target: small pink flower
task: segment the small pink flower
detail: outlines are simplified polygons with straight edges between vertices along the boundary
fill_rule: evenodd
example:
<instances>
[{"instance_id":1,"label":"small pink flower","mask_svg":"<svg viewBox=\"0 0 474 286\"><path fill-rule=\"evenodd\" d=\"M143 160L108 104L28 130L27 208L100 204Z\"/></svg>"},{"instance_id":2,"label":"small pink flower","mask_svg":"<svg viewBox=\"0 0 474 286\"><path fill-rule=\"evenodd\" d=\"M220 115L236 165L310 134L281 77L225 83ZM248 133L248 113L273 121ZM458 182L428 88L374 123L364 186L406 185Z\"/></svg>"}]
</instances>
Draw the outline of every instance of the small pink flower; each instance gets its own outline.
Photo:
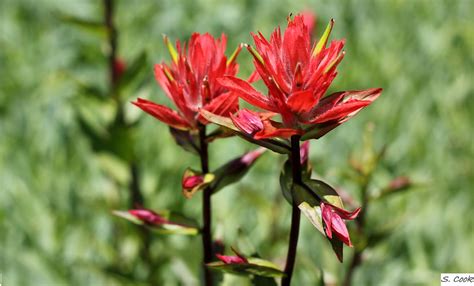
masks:
<instances>
[{"instance_id":1,"label":"small pink flower","mask_svg":"<svg viewBox=\"0 0 474 286\"><path fill-rule=\"evenodd\" d=\"M229 256L218 254L216 254L216 257L220 260L226 264L247 264L248 262L247 258L242 255L239 253L233 248L231 248L232 250L236 255L234 256Z\"/></svg>"},{"instance_id":2,"label":"small pink flower","mask_svg":"<svg viewBox=\"0 0 474 286\"><path fill-rule=\"evenodd\" d=\"M203 183L204 181L204 177L201 175L194 175L196 176L184 177L183 178L182 185L183 189L192 189L197 186Z\"/></svg>"},{"instance_id":3,"label":"small pink flower","mask_svg":"<svg viewBox=\"0 0 474 286\"><path fill-rule=\"evenodd\" d=\"M114 67L114 74L119 78L122 76L126 69L126 64L124 60L120 58L116 58L118 59L115 59L113 69Z\"/></svg>"},{"instance_id":4,"label":"small pink flower","mask_svg":"<svg viewBox=\"0 0 474 286\"><path fill-rule=\"evenodd\" d=\"M350 240L349 233L343 219L348 220L354 220L360 212L360 208L358 208L352 212L347 211L330 204L321 202L320 206L325 227L326 234L328 238L332 239L333 232L340 241L352 248L352 244Z\"/></svg>"},{"instance_id":5,"label":"small pink flower","mask_svg":"<svg viewBox=\"0 0 474 286\"><path fill-rule=\"evenodd\" d=\"M129 212L129 213L138 219L149 225L160 225L168 223L168 221L163 217L159 215L151 210L147 209L132 209L127 211Z\"/></svg>"}]
</instances>

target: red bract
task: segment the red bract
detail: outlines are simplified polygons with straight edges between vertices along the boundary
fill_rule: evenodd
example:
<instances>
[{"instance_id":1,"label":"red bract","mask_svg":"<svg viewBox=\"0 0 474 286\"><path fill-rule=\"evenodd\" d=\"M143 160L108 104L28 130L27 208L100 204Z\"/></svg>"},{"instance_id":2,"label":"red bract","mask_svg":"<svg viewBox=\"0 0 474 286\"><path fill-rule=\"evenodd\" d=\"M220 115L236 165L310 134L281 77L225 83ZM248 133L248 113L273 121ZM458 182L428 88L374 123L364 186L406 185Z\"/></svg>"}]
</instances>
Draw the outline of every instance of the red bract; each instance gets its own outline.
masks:
<instances>
[{"instance_id":1,"label":"red bract","mask_svg":"<svg viewBox=\"0 0 474 286\"><path fill-rule=\"evenodd\" d=\"M117 76L119 79L122 76L126 69L126 64L124 60L120 58L117 58L114 62L114 64L113 69L114 67L114 72Z\"/></svg>"},{"instance_id":2,"label":"red bract","mask_svg":"<svg viewBox=\"0 0 474 286\"><path fill-rule=\"evenodd\" d=\"M194 175L196 176L184 177L183 176L182 184L182 188L185 189L192 189L197 186L203 183L204 179L204 177L200 175Z\"/></svg>"},{"instance_id":3,"label":"red bract","mask_svg":"<svg viewBox=\"0 0 474 286\"><path fill-rule=\"evenodd\" d=\"M310 35L313 33L314 28L316 21L316 16L312 11L308 10L301 12L305 25L308 27L308 31Z\"/></svg>"},{"instance_id":4,"label":"red bract","mask_svg":"<svg viewBox=\"0 0 474 286\"><path fill-rule=\"evenodd\" d=\"M253 34L256 47L247 46L254 59L254 65L260 77L268 89L268 96L264 95L252 87L249 82L230 76L221 77L218 82L232 91L236 92L240 97L254 106L273 113L269 116L247 110L241 110L232 117L234 125L244 133L252 136L256 139L275 137L287 138L293 135L303 135L310 132L309 138L319 138L353 116L359 111L377 98L383 89L376 88L359 91L347 91L339 92L323 97L337 73L336 69L344 56L343 48L344 40L333 41L326 47L327 41L334 22L332 20L317 44L311 44L309 29L302 16L298 15L292 20L288 18L288 27L282 36L279 27L274 31L268 41L261 33ZM269 119L275 115L280 115L281 122Z\"/></svg>"},{"instance_id":5,"label":"red bract","mask_svg":"<svg viewBox=\"0 0 474 286\"><path fill-rule=\"evenodd\" d=\"M174 128L184 130L197 129L198 122L204 124L208 123L204 118L200 117L198 111L202 108L218 115L226 116L238 110L238 97L215 80L219 77L226 76L234 76L238 70L238 66L235 60L241 49L240 45L228 59L225 55L226 44L227 40L225 34L216 39L208 33L204 34L194 33L187 46L176 41L176 51L166 37L164 39L173 61L169 65L164 63L155 65L155 78L161 87L177 108L176 111L162 105L143 99L138 99L134 104L161 121Z\"/></svg>"},{"instance_id":6,"label":"red bract","mask_svg":"<svg viewBox=\"0 0 474 286\"><path fill-rule=\"evenodd\" d=\"M322 216L325 226L326 235L331 239L333 237L332 234L334 232L338 239L348 246L352 247L348 231L343 219L348 220L354 220L360 212L360 208L358 208L352 212L347 211L330 204L321 202L323 203L320 204Z\"/></svg>"},{"instance_id":7,"label":"red bract","mask_svg":"<svg viewBox=\"0 0 474 286\"><path fill-rule=\"evenodd\" d=\"M235 254L235 256L229 256L218 254L216 254L216 257L220 260L226 264L247 264L248 262L247 258L246 257L242 255L233 248L231 248L232 250Z\"/></svg>"},{"instance_id":8,"label":"red bract","mask_svg":"<svg viewBox=\"0 0 474 286\"><path fill-rule=\"evenodd\" d=\"M149 209L131 209L133 210L128 210L129 213L138 219L149 225L161 225L169 222L163 217Z\"/></svg>"}]
</instances>

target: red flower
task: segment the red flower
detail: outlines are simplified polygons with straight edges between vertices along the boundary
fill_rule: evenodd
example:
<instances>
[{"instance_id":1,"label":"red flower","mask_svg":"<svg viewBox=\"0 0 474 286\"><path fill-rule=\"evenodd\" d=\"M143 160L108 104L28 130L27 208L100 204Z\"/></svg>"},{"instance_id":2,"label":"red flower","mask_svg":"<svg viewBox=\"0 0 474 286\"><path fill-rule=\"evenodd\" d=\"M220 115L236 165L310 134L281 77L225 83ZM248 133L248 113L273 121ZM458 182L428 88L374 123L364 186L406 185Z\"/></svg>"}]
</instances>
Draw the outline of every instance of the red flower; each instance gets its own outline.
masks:
<instances>
[{"instance_id":1,"label":"red flower","mask_svg":"<svg viewBox=\"0 0 474 286\"><path fill-rule=\"evenodd\" d=\"M228 59L224 54L227 40L224 34L220 38L216 39L209 34L193 33L188 45L176 42L177 52L165 36L164 39L173 61L169 65L164 63L155 65L155 78L167 95L177 107L176 111L159 104L139 98L134 104L161 121L175 128L183 130L196 129L198 123L207 124L206 120L199 115L198 111L202 108L218 115L226 116L238 110L238 97L215 80L219 77L236 75L238 66L235 60L241 49L240 45Z\"/></svg>"},{"instance_id":2,"label":"red flower","mask_svg":"<svg viewBox=\"0 0 474 286\"><path fill-rule=\"evenodd\" d=\"M352 247L348 231L343 219L348 220L354 220L360 212L360 208L358 208L352 212L347 211L330 204L321 202L320 206L323 220L324 221L326 234L331 240L333 231L338 239L350 247Z\"/></svg>"},{"instance_id":3,"label":"red flower","mask_svg":"<svg viewBox=\"0 0 474 286\"><path fill-rule=\"evenodd\" d=\"M241 110L232 117L234 125L244 133L251 135L256 139L275 137L287 138L296 134L303 135L311 131L308 138L318 138L325 134L350 118L363 108L368 105L380 95L382 89L376 88L359 91L349 91L339 92L323 97L337 73L336 68L344 56L342 49L344 45L344 40L333 41L327 48L326 44L334 22L332 20L321 38L317 44L311 44L309 29L301 15L297 15L293 20L288 19L288 27L282 36L279 27L274 31L268 41L261 33L253 34L256 47L247 46L254 59L254 65L260 77L268 89L268 96L264 95L252 87L249 82L230 76L221 77L218 82L230 90L235 92L243 99L256 107L274 113L269 116L247 110ZM281 122L269 119L276 115L280 115Z\"/></svg>"}]
</instances>

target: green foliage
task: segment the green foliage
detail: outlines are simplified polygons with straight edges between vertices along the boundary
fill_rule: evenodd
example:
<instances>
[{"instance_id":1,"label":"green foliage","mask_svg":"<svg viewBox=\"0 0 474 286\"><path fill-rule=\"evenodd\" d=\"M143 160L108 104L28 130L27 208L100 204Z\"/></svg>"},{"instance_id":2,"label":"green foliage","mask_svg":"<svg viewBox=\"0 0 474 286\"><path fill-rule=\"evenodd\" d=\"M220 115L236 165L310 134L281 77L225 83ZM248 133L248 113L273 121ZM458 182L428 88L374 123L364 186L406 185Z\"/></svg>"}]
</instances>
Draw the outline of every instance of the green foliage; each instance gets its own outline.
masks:
<instances>
[{"instance_id":1,"label":"green foliage","mask_svg":"<svg viewBox=\"0 0 474 286\"><path fill-rule=\"evenodd\" d=\"M311 8L317 13L316 35L321 35L330 17L336 20L330 39L346 38L346 55L331 91L383 87L384 93L373 105L319 140L313 141L310 159L314 167L313 175L347 191L360 203L357 176L348 175L348 157L352 151L361 149L364 126L370 121L375 123L374 146L388 145L385 160L373 179L373 189L382 190L396 176L404 175L424 184L414 192L403 192L374 201L367 213L367 222L374 231L367 242L366 261L355 273L353 285L427 285L438 281L440 272L468 272L474 269L472 238L474 234L474 178L472 170L474 106L473 57L474 43L473 0L398 1L243 0L235 1L116 1L119 54L130 68L136 61L143 70L122 89L124 125L135 124L131 132L114 138L107 132L116 112L107 96L107 65L102 31L94 23L102 23L101 1L3 0L0 4L0 271L4 285L199 285L201 249L199 236L149 235L141 228L112 216L111 210L129 208L128 174L131 157L142 169L141 183L146 208L176 210L187 217L200 218L200 195L186 201L181 194L180 179L186 167L198 164L197 159L175 144L166 127L128 103L140 95L165 104L171 103L153 80L153 64L170 59L161 34L184 41L194 31L228 34L228 56L240 42L252 43L249 32L259 30L267 36L277 24L285 26L287 14ZM247 253L257 252L283 268L291 209L279 190L278 178L286 156L270 152L259 160L242 181L213 196L216 237L228 244L235 243ZM308 221L303 219L294 278L294 285L316 285L322 267L326 282L339 282L347 266L338 262L325 240ZM235 137L211 143L211 170L254 147ZM124 154L120 160L108 151L105 156L88 132L107 138L117 154ZM239 56L241 77L247 77L251 70L251 57L244 49ZM251 285L249 280L225 274L223 285Z\"/></svg>"}]
</instances>

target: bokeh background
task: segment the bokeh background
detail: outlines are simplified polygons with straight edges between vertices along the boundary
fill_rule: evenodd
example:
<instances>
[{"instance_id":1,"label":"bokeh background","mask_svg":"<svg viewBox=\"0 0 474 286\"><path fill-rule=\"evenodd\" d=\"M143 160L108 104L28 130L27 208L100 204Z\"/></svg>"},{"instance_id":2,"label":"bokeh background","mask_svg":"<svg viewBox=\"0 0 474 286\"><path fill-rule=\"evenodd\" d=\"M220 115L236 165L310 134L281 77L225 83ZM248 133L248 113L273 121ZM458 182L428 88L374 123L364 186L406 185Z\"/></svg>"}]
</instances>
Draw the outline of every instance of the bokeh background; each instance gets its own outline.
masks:
<instances>
[{"instance_id":1,"label":"bokeh background","mask_svg":"<svg viewBox=\"0 0 474 286\"><path fill-rule=\"evenodd\" d=\"M368 225L373 231L389 229L379 242L366 249L364 263L356 270L353 285L438 285L441 272L474 272L474 181L473 172L474 72L474 1L405 1L399 0L375 1L286 1L260 0L221 1L211 0L116 1L115 21L118 29L118 53L129 68L135 64L132 78L121 90L121 109L124 113L124 131L110 128L117 111L116 102L107 97L107 40L100 24L103 19L102 1L1 0L0 9L0 284L8 285L199 285L200 237L151 235L144 233L140 228L112 215L110 211L130 207L130 161L139 169L139 182L145 206L157 210L170 209L200 220L200 195L188 201L180 193L180 177L185 168L199 164L195 157L176 146L164 125L139 111L129 103L139 96L169 104L153 78L152 65L169 58L162 42L163 32L173 39L186 40L193 31L228 34L230 52L239 42L251 42L249 32L260 30L267 36L277 24L285 27L287 14L309 10L317 15L316 35L320 35L331 17L337 21L331 38L346 38L346 55L331 90L384 87L383 96L355 118L312 144L310 158L316 175L358 198L358 185L350 174L348 158L363 150L363 135L368 123L374 124L373 141L377 149L387 144L386 157L377 169L369 189L375 193L397 176L408 176L416 185L408 190L372 203L368 215ZM291 209L279 191L278 178L284 158L268 151L241 182L214 195L214 234L228 246L234 245L245 254L256 253L280 265L284 264ZM303 218L293 285L315 285L323 268L327 285L341 283L353 250L345 248L346 262L340 265L325 239ZM211 168L254 147L236 138L219 141L211 146ZM243 50L240 56L242 78L249 75L252 67L249 54ZM244 278L225 276L224 285L245 285L249 282Z\"/></svg>"}]
</instances>

